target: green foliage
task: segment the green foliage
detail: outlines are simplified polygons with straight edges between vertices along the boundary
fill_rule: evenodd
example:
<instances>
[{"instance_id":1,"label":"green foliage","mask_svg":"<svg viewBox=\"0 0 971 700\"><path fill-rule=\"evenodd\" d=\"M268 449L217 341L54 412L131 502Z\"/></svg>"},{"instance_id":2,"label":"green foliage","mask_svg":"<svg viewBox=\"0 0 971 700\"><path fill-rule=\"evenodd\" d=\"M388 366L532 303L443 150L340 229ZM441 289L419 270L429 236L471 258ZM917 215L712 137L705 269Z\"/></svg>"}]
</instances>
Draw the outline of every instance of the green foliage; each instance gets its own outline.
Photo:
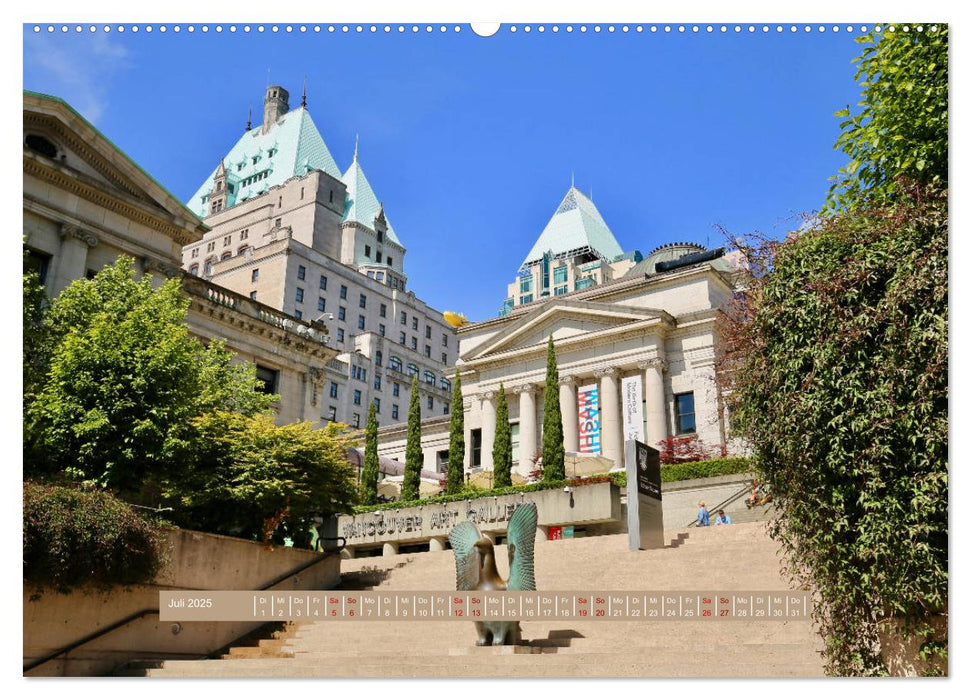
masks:
<instances>
[{"instance_id":1,"label":"green foliage","mask_svg":"<svg viewBox=\"0 0 971 700\"><path fill-rule=\"evenodd\" d=\"M65 592L76 586L109 587L151 581L165 564L165 533L160 523L141 517L129 506L107 493L84 491L73 488L23 482L23 575L25 582L35 586L52 586Z\"/></svg>"},{"instance_id":2,"label":"green foliage","mask_svg":"<svg viewBox=\"0 0 971 700\"><path fill-rule=\"evenodd\" d=\"M493 472L494 486L499 488L511 485L512 453L511 427L509 421L508 406L503 385L500 382L496 408L496 430L493 447Z\"/></svg>"},{"instance_id":3,"label":"green foliage","mask_svg":"<svg viewBox=\"0 0 971 700\"><path fill-rule=\"evenodd\" d=\"M402 500L415 500L419 497L421 472L423 467L424 459L421 443L421 409L417 375L412 382L408 418L404 477L402 487Z\"/></svg>"},{"instance_id":4,"label":"green foliage","mask_svg":"<svg viewBox=\"0 0 971 700\"><path fill-rule=\"evenodd\" d=\"M464 414L463 399L461 391L461 380L458 372L456 372L452 398L449 431L449 445L446 494L454 494L460 492L464 484L464 465L465 451L464 428Z\"/></svg>"},{"instance_id":5,"label":"green foliage","mask_svg":"<svg viewBox=\"0 0 971 700\"><path fill-rule=\"evenodd\" d=\"M37 273L33 271L25 271L23 275L23 363L24 409L28 406L43 383L49 361L49 350L48 331L44 319L49 302L43 286Z\"/></svg>"},{"instance_id":6,"label":"green foliage","mask_svg":"<svg viewBox=\"0 0 971 700\"><path fill-rule=\"evenodd\" d=\"M549 337L547 359L547 370L545 386L542 450L543 479L549 481L565 478L565 453L561 411L559 400L559 377L552 333Z\"/></svg>"},{"instance_id":7,"label":"green foliage","mask_svg":"<svg viewBox=\"0 0 971 700\"><path fill-rule=\"evenodd\" d=\"M893 31L886 30L877 38L873 32L856 40L867 45L861 54L856 78L863 89L859 112L852 114L849 106L835 115L846 119L840 124L842 132L835 145L850 158L831 189L829 203L834 210L876 205L898 198L908 183L918 182L940 191L948 187L948 28L944 24L934 29L927 24L921 33L913 27L905 33L900 25Z\"/></svg>"},{"instance_id":8,"label":"green foliage","mask_svg":"<svg viewBox=\"0 0 971 700\"><path fill-rule=\"evenodd\" d=\"M691 479L746 473L752 470L752 464L748 458L734 457L714 459L666 465L661 465L661 474L662 482L673 482Z\"/></svg>"},{"instance_id":9,"label":"green foliage","mask_svg":"<svg viewBox=\"0 0 971 700\"><path fill-rule=\"evenodd\" d=\"M192 441L197 447L178 473L165 483L164 499L174 508L173 520L184 527L251 539L281 541L284 534L289 535L298 546L307 546L306 537L315 516L325 517L338 512L347 512L356 499L355 473L346 457L352 438L341 425L332 423L318 430L308 422L277 426L268 415L249 416L220 411L197 417L191 421Z\"/></svg>"},{"instance_id":10,"label":"green foliage","mask_svg":"<svg viewBox=\"0 0 971 700\"><path fill-rule=\"evenodd\" d=\"M364 505L371 505L377 503L377 484L379 476L379 465L377 432L378 428L375 404L372 400L369 410L365 431L365 444L364 463L361 477L359 502Z\"/></svg>"},{"instance_id":11,"label":"green foliage","mask_svg":"<svg viewBox=\"0 0 971 700\"><path fill-rule=\"evenodd\" d=\"M205 348L190 334L184 320L188 301L180 295L179 280L169 280L156 289L147 277L136 281L132 259L124 257L104 269L91 280L77 280L53 300L44 321L50 361L43 379L25 412L25 475L65 471L71 478L87 480L136 500L153 498L150 492L179 457L192 450L186 435L191 418L212 410L235 410L250 414L267 410L275 398L259 393L254 367L250 364L231 365L229 352L218 341Z\"/></svg>"}]
</instances>

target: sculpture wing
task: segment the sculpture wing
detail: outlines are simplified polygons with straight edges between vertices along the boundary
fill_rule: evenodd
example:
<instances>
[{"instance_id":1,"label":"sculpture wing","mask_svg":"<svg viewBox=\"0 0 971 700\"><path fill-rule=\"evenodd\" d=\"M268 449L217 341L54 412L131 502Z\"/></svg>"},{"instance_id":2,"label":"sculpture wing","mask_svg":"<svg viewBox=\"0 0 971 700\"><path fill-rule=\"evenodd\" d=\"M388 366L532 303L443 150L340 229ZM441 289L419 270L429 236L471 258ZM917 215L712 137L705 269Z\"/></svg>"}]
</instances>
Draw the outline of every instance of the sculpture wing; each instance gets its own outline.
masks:
<instances>
[{"instance_id":1,"label":"sculpture wing","mask_svg":"<svg viewBox=\"0 0 971 700\"><path fill-rule=\"evenodd\" d=\"M511 518L507 532L510 574L507 583L507 590L536 590L534 567L534 548L538 517L536 505L532 503L525 503L518 507Z\"/></svg>"},{"instance_id":2,"label":"sculpture wing","mask_svg":"<svg viewBox=\"0 0 971 700\"><path fill-rule=\"evenodd\" d=\"M480 557L474 549L474 545L482 536L476 525L470 522L464 522L454 527L449 536L449 540L455 557L456 569L456 590L476 590L479 582L481 565Z\"/></svg>"}]
</instances>

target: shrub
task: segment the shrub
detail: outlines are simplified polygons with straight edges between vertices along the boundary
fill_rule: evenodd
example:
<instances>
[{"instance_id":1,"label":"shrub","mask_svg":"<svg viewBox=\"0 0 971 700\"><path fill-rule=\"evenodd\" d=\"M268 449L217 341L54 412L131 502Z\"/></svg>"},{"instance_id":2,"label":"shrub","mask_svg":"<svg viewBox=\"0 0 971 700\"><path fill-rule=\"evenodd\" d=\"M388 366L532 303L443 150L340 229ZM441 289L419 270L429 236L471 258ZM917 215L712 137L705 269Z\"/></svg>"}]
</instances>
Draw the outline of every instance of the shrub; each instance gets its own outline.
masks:
<instances>
[{"instance_id":1,"label":"shrub","mask_svg":"<svg viewBox=\"0 0 971 700\"><path fill-rule=\"evenodd\" d=\"M89 585L105 588L112 586L147 582L153 579L165 563L165 537L162 524L139 515L131 507L105 492L25 482L23 486L23 576L25 581L36 586L53 586L65 592L73 587Z\"/></svg>"}]
</instances>

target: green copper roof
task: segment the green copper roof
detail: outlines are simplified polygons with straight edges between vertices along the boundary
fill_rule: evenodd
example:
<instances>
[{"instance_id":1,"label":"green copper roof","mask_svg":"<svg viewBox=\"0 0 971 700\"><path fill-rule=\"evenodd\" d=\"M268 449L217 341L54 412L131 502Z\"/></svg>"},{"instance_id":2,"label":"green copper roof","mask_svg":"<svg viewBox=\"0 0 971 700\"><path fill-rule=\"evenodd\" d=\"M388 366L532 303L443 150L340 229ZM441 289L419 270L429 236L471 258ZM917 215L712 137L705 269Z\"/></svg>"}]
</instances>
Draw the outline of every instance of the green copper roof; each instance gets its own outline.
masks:
<instances>
[{"instance_id":1,"label":"green copper roof","mask_svg":"<svg viewBox=\"0 0 971 700\"><path fill-rule=\"evenodd\" d=\"M623 251L592 201L572 185L563 200L524 260L522 268L541 259L549 251L553 258L574 251L578 252L588 249L597 255L609 261L620 255L623 255Z\"/></svg>"},{"instance_id":2,"label":"green copper roof","mask_svg":"<svg viewBox=\"0 0 971 700\"><path fill-rule=\"evenodd\" d=\"M258 195L294 176L301 176L315 169L323 170L337 179L341 177L340 171L306 108L299 107L286 113L264 133L260 126L244 133L223 160L227 174L227 180L232 189L226 205L230 206ZM201 217L208 216L208 202L205 198L213 188L213 178L219 165L188 202L189 209Z\"/></svg>"},{"instance_id":3,"label":"green copper roof","mask_svg":"<svg viewBox=\"0 0 971 700\"><path fill-rule=\"evenodd\" d=\"M381 204L377 198L359 163L356 148L353 162L341 178L347 188L347 199L343 221L351 221L359 223L373 230L375 218L381 210ZM387 238L394 243L401 244L394 231L390 222L385 214L387 229Z\"/></svg>"}]
</instances>

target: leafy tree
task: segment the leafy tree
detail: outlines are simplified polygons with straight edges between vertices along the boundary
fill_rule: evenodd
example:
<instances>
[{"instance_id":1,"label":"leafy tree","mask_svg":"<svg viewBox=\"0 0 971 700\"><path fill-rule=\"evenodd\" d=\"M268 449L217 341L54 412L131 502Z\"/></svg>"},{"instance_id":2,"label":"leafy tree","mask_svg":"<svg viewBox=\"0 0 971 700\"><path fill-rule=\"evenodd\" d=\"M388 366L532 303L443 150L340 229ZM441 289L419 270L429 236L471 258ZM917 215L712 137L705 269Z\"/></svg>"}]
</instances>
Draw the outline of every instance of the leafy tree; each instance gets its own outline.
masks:
<instances>
[{"instance_id":1,"label":"leafy tree","mask_svg":"<svg viewBox=\"0 0 971 700\"><path fill-rule=\"evenodd\" d=\"M728 385L734 424L752 444L753 461L782 512L771 530L787 552L791 572L818 592L814 613L826 643L827 669L837 675L879 675L889 672L880 635L916 634L927 673L946 672L948 563L948 259L946 75L947 31L904 34L887 33L863 55L864 117L845 121L839 145L857 161L830 198L838 205L782 243L772 242L747 250L764 275L752 278L745 303L730 320L719 375Z\"/></svg>"},{"instance_id":2,"label":"leafy tree","mask_svg":"<svg viewBox=\"0 0 971 700\"><path fill-rule=\"evenodd\" d=\"M418 500L420 491L420 482L424 459L421 444L421 407L417 376L414 376L412 382L407 427L407 435L405 467L401 499L405 501Z\"/></svg>"},{"instance_id":3,"label":"leafy tree","mask_svg":"<svg viewBox=\"0 0 971 700\"><path fill-rule=\"evenodd\" d=\"M43 383L49 360L49 348L48 330L44 320L49 303L43 286L37 273L32 270L25 270L23 277L23 366L24 409L28 406Z\"/></svg>"},{"instance_id":4,"label":"leafy tree","mask_svg":"<svg viewBox=\"0 0 971 700\"><path fill-rule=\"evenodd\" d=\"M835 114L845 118L836 146L850 157L850 162L841 171L830 192L829 205L836 209L870 206L898 199L912 182L942 191L948 185L948 26L942 25L935 29L926 25L920 33L913 26L906 32L899 26L878 36L872 33L856 40L867 45L857 60L859 64L855 78L863 88L860 112L852 115L849 106Z\"/></svg>"},{"instance_id":5,"label":"leafy tree","mask_svg":"<svg viewBox=\"0 0 971 700\"><path fill-rule=\"evenodd\" d=\"M278 426L267 413L251 417L222 410L195 417L190 423L195 450L179 471L165 481L163 494L164 502L174 508L172 519L181 526L234 536L280 542L288 534L297 545L308 546L308 535L314 516L325 517L340 512L349 512L357 496L354 471L346 457L352 438L340 424L333 423L316 430L309 421Z\"/></svg>"},{"instance_id":6,"label":"leafy tree","mask_svg":"<svg viewBox=\"0 0 971 700\"><path fill-rule=\"evenodd\" d=\"M496 412L496 430L493 447L493 487L511 486L512 451L511 428L509 421L509 413L503 385L500 383L498 394Z\"/></svg>"},{"instance_id":7,"label":"leafy tree","mask_svg":"<svg viewBox=\"0 0 971 700\"><path fill-rule=\"evenodd\" d=\"M132 258L123 257L90 280L77 280L53 300L44 322L50 357L45 376L25 413L25 475L64 471L69 477L91 481L138 501L193 447L188 440L190 420L200 414L221 409L253 414L268 410L276 397L260 394L253 364L230 364L230 355L219 341L205 347L191 335L184 321L188 302L180 293L179 280L169 280L156 289L147 277L136 281Z\"/></svg>"},{"instance_id":8,"label":"leafy tree","mask_svg":"<svg viewBox=\"0 0 971 700\"><path fill-rule=\"evenodd\" d=\"M547 360L547 369L545 386L542 451L543 459L543 480L547 481L565 478L565 454L561 410L559 400L559 377L552 333L549 337Z\"/></svg>"},{"instance_id":9,"label":"leafy tree","mask_svg":"<svg viewBox=\"0 0 971 700\"><path fill-rule=\"evenodd\" d=\"M464 485L464 465L465 451L464 428L464 414L463 399L461 391L461 380L458 372L456 372L452 398L449 431L449 445L446 494L452 494L460 492Z\"/></svg>"},{"instance_id":10,"label":"leafy tree","mask_svg":"<svg viewBox=\"0 0 971 700\"><path fill-rule=\"evenodd\" d=\"M361 477L359 502L363 505L372 505L377 503L377 486L379 475L379 465L377 432L378 428L375 404L372 400L369 410L365 431L365 444L364 463Z\"/></svg>"}]
</instances>

